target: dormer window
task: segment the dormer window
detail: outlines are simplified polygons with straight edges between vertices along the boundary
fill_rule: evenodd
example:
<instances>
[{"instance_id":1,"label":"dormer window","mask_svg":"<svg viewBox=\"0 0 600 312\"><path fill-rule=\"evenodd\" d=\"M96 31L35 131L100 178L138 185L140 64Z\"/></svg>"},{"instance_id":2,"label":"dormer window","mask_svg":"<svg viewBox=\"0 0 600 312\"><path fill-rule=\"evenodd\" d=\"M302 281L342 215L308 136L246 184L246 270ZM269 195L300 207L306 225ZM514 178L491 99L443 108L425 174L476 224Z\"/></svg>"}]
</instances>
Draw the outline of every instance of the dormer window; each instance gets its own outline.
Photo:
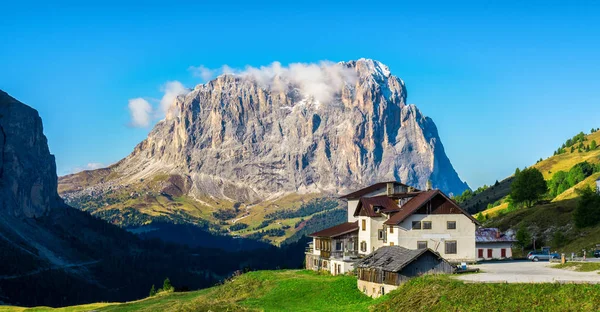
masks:
<instances>
[{"instance_id":1,"label":"dormer window","mask_svg":"<svg viewBox=\"0 0 600 312\"><path fill-rule=\"evenodd\" d=\"M374 206L374 212L376 213L380 213L383 209L383 207L381 206Z\"/></svg>"}]
</instances>

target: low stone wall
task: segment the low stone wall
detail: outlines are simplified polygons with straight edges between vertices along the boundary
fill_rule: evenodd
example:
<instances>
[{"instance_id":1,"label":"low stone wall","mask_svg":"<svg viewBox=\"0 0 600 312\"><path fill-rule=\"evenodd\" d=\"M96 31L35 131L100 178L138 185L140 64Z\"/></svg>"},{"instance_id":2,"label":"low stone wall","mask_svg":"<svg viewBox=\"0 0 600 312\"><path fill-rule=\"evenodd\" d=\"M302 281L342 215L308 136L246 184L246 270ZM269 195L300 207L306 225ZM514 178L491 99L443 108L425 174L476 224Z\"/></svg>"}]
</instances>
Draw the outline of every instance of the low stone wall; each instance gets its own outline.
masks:
<instances>
[{"instance_id":1,"label":"low stone wall","mask_svg":"<svg viewBox=\"0 0 600 312\"><path fill-rule=\"evenodd\" d=\"M358 279L357 286L360 291L369 296L373 298L376 298L383 295L388 293L398 288L398 286L393 285L381 284L365 281Z\"/></svg>"}]
</instances>

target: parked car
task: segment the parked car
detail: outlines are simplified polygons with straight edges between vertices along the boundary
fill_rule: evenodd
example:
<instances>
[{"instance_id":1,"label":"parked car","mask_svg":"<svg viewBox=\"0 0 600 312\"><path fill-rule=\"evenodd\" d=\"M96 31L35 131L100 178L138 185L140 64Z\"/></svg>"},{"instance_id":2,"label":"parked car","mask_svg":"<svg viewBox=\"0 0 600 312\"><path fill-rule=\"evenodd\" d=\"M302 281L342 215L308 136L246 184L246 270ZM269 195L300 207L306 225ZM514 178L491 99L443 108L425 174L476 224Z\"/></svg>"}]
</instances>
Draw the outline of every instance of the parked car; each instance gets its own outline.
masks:
<instances>
[{"instance_id":1,"label":"parked car","mask_svg":"<svg viewBox=\"0 0 600 312\"><path fill-rule=\"evenodd\" d=\"M594 253L594 257L599 258L600 256L600 250L595 250Z\"/></svg>"},{"instance_id":2,"label":"parked car","mask_svg":"<svg viewBox=\"0 0 600 312\"><path fill-rule=\"evenodd\" d=\"M547 253L540 251L532 251L528 253L527 258L528 259L536 262L540 260L560 259L560 254L556 253Z\"/></svg>"}]
</instances>

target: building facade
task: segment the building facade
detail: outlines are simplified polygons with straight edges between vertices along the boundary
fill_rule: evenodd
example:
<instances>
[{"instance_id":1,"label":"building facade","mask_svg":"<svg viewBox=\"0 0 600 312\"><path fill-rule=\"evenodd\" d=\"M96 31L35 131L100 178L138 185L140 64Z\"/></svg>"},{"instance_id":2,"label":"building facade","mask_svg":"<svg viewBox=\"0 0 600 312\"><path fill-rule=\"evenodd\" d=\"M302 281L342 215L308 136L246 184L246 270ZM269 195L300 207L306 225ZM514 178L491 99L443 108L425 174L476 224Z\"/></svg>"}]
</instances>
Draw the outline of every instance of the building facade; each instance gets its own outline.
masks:
<instances>
[{"instance_id":1,"label":"building facade","mask_svg":"<svg viewBox=\"0 0 600 312\"><path fill-rule=\"evenodd\" d=\"M479 228L476 232L476 240L477 260L499 260L512 258L512 247L515 241L516 241L512 232L502 233L498 228Z\"/></svg>"},{"instance_id":2,"label":"building facade","mask_svg":"<svg viewBox=\"0 0 600 312\"><path fill-rule=\"evenodd\" d=\"M308 269L329 271L333 274L343 274L354 269L357 261L383 247L390 246L400 246L410 250L429 249L451 262L476 262L475 229L480 225L477 220L463 210L458 205L439 190L422 191L398 182L382 182L341 197L348 202L348 222L309 235L314 239L306 253L306 265Z\"/></svg>"},{"instance_id":3,"label":"building facade","mask_svg":"<svg viewBox=\"0 0 600 312\"><path fill-rule=\"evenodd\" d=\"M357 262L357 286L360 291L367 295L375 298L390 292L398 288L398 286L412 278L428 274L448 274L453 272L453 266L444 259L437 253L428 248L415 250L405 248L398 246L386 246L376 250L376 251Z\"/></svg>"}]
</instances>

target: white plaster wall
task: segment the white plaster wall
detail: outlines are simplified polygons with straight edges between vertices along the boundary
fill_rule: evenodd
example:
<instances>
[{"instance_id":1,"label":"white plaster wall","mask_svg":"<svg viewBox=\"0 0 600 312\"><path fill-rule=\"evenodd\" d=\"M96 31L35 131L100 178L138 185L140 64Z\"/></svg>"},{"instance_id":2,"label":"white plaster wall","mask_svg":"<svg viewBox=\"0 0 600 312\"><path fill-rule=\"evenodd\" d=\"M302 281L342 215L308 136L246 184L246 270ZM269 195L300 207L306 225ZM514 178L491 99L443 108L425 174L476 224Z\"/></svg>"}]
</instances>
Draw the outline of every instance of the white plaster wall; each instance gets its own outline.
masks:
<instances>
[{"instance_id":1,"label":"white plaster wall","mask_svg":"<svg viewBox=\"0 0 600 312\"><path fill-rule=\"evenodd\" d=\"M348 200L348 209L347 213L348 217L348 222L354 222L358 220L358 218L353 215L355 211L359 201L358 199L351 199L353 200Z\"/></svg>"},{"instance_id":2,"label":"white plaster wall","mask_svg":"<svg viewBox=\"0 0 600 312\"><path fill-rule=\"evenodd\" d=\"M359 254L369 254L380 247L384 246L383 240L378 240L378 230L383 228L383 224L386 220L386 217L374 217L372 218L363 216L359 216L358 219L359 223L358 248ZM367 244L367 248L365 252L361 250L360 245L364 240ZM362 225L362 220L366 220L366 227L364 231Z\"/></svg>"},{"instance_id":3,"label":"white plaster wall","mask_svg":"<svg viewBox=\"0 0 600 312\"><path fill-rule=\"evenodd\" d=\"M439 252L442 257L451 261L476 261L475 244L475 235L476 225L467 216L460 214L438 214L422 215L416 214L409 217L400 224L394 231L399 246L411 249L417 249L417 241L427 241L428 247L433 250ZM432 221L432 229L428 230L412 230L412 221ZM453 240L457 241L457 254L445 254L445 240ZM456 221L456 229L452 230L447 230L447 221Z\"/></svg>"},{"instance_id":4,"label":"white plaster wall","mask_svg":"<svg viewBox=\"0 0 600 312\"><path fill-rule=\"evenodd\" d=\"M393 242L393 245L398 246L399 244L399 236L398 234L399 228L398 226L394 226L393 233L390 232L390 230L391 226L387 226L387 243L384 245L389 246L391 246Z\"/></svg>"},{"instance_id":5,"label":"white plaster wall","mask_svg":"<svg viewBox=\"0 0 600 312\"><path fill-rule=\"evenodd\" d=\"M354 266L354 263L340 260L331 260L330 271L331 275L335 275L335 271L334 266L340 265L341 266L341 270L338 274L338 275L342 275L353 270Z\"/></svg>"},{"instance_id":6,"label":"white plaster wall","mask_svg":"<svg viewBox=\"0 0 600 312\"><path fill-rule=\"evenodd\" d=\"M502 259L503 259L501 253L501 249L506 249L506 258L512 258L512 243L506 242L499 242L497 243L476 243L476 255L478 258L478 260ZM478 257L478 249L483 249L483 257L481 258ZM488 249L492 249L492 258L488 258Z\"/></svg>"},{"instance_id":7,"label":"white plaster wall","mask_svg":"<svg viewBox=\"0 0 600 312\"><path fill-rule=\"evenodd\" d=\"M380 284L371 282L363 281L359 279L358 278L357 285L358 289L363 293L374 298L376 298L382 295L381 290L381 286L385 287L384 288L384 294L386 294L398 288L399 287L394 285Z\"/></svg>"}]
</instances>

